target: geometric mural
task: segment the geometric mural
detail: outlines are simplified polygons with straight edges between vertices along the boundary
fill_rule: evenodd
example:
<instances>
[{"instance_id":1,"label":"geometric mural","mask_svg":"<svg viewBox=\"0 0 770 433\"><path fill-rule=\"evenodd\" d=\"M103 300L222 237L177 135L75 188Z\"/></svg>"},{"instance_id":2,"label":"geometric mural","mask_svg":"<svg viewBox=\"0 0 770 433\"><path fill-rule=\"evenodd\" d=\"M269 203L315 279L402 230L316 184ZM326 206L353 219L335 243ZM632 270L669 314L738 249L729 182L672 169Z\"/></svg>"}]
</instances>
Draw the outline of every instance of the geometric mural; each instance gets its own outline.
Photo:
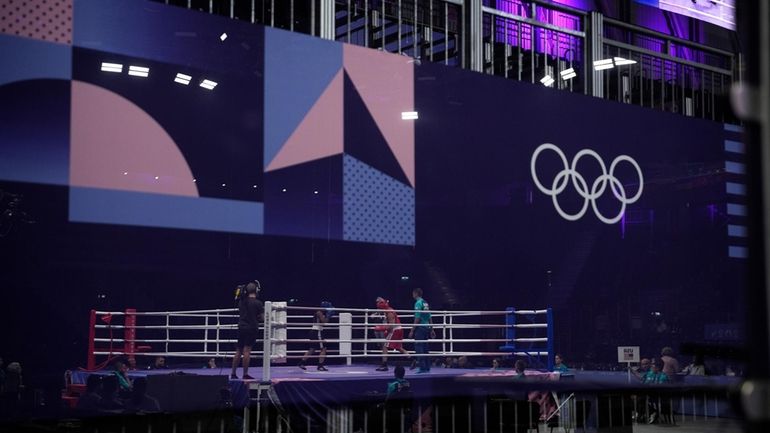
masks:
<instances>
[{"instance_id":1,"label":"geometric mural","mask_svg":"<svg viewBox=\"0 0 770 433\"><path fill-rule=\"evenodd\" d=\"M297 198L291 200L280 184L302 184L301 178L314 175L320 167L312 161L327 160L342 164L342 191L329 191L328 208L339 195L342 200L342 219L331 218L324 237L336 238L331 234L340 234L342 240L414 245L415 165L415 121L401 119L402 112L414 110L414 65L408 58L350 45L333 43L269 28L265 30L265 101L264 154L266 195L265 230L267 234L288 234L287 230L296 230L307 236L307 228L298 223L306 219L313 203ZM327 159L339 154L343 159Z\"/></svg>"}]
</instances>

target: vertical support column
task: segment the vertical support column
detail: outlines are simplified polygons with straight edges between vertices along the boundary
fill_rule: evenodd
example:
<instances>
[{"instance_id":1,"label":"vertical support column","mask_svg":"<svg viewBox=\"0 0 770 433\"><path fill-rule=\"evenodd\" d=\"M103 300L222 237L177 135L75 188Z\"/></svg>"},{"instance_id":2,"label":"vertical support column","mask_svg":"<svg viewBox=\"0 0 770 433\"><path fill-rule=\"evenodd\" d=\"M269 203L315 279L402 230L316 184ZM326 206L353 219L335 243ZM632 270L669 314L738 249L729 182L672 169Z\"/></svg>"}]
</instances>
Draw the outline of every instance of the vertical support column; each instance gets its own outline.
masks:
<instances>
[{"instance_id":1,"label":"vertical support column","mask_svg":"<svg viewBox=\"0 0 770 433\"><path fill-rule=\"evenodd\" d=\"M209 332L209 316L210 315L206 314L205 319L204 341L204 352L208 352Z\"/></svg>"},{"instance_id":2,"label":"vertical support column","mask_svg":"<svg viewBox=\"0 0 770 433\"><path fill-rule=\"evenodd\" d=\"M588 51L589 55L585 67L587 71L591 71L590 75L591 79L589 86L591 90L591 94L596 97L603 97L604 83L603 79L604 75L603 71L596 71L593 66L594 61L603 59L603 15L597 12L590 12L590 24L587 29Z\"/></svg>"},{"instance_id":3,"label":"vertical support column","mask_svg":"<svg viewBox=\"0 0 770 433\"><path fill-rule=\"evenodd\" d=\"M333 40L335 39L335 4L334 0L320 0L320 37L324 39Z\"/></svg>"},{"instance_id":4,"label":"vertical support column","mask_svg":"<svg viewBox=\"0 0 770 433\"><path fill-rule=\"evenodd\" d=\"M482 0L467 0L469 15L469 42L470 70L478 72L482 72L483 68L483 23Z\"/></svg>"},{"instance_id":5,"label":"vertical support column","mask_svg":"<svg viewBox=\"0 0 770 433\"><path fill-rule=\"evenodd\" d=\"M96 366L95 355L95 342L96 310L90 310L89 325L88 349L87 366L88 370L94 370Z\"/></svg>"},{"instance_id":6,"label":"vertical support column","mask_svg":"<svg viewBox=\"0 0 770 433\"><path fill-rule=\"evenodd\" d=\"M124 352L127 356L130 365L135 365L136 337L136 309L125 309L124 334Z\"/></svg>"},{"instance_id":7,"label":"vertical support column","mask_svg":"<svg viewBox=\"0 0 770 433\"><path fill-rule=\"evenodd\" d=\"M516 349L515 340L515 328L516 322L515 311L513 307L507 307L506 310L505 322L506 326L505 330L506 340L506 345L502 348L513 351Z\"/></svg>"},{"instance_id":8,"label":"vertical support column","mask_svg":"<svg viewBox=\"0 0 770 433\"><path fill-rule=\"evenodd\" d=\"M272 302L267 300L264 304L263 342L262 382L269 382L271 379L270 365L271 361L272 331Z\"/></svg>"},{"instance_id":9,"label":"vertical support column","mask_svg":"<svg viewBox=\"0 0 770 433\"><path fill-rule=\"evenodd\" d=\"M554 344L553 337L554 339L553 322L553 313L552 308L548 307L547 310L547 350L548 354L547 359L547 367L549 371L552 371L554 366Z\"/></svg>"},{"instance_id":10,"label":"vertical support column","mask_svg":"<svg viewBox=\"0 0 770 433\"><path fill-rule=\"evenodd\" d=\"M347 355L346 362L347 365L352 365L352 314L348 312L339 314L339 355ZM341 340L348 340L344 342Z\"/></svg>"}]
</instances>

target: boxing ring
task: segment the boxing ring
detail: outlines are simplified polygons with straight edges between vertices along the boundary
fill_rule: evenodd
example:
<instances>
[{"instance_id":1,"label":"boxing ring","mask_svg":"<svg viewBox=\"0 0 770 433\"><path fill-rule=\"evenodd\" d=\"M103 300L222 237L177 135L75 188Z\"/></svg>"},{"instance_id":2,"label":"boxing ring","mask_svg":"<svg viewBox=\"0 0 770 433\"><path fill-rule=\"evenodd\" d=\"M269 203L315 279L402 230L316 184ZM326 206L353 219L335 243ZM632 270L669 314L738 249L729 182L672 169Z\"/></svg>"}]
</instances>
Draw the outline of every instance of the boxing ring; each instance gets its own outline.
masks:
<instances>
[{"instance_id":1,"label":"boxing ring","mask_svg":"<svg viewBox=\"0 0 770 433\"><path fill-rule=\"evenodd\" d=\"M87 370L97 370L104 367L115 357L123 357L131 363L138 357L207 358L231 358L236 340L238 313L236 308L205 310L145 312L130 309L110 312L92 310L90 315ZM434 357L499 357L516 356L528 358L531 366L550 370L552 366L553 338L553 316L550 308L535 310L519 310L508 308L500 311L457 311L447 310L431 311L436 338L429 339L432 348L427 355L388 353L388 359L425 356ZM324 311L324 307L288 305L284 302L266 301L262 331L262 350L252 350L252 355L262 360L262 381L271 381L271 367L302 358L307 348L320 341L301 337L313 329L313 316L316 311ZM382 356L382 345L388 340L372 336L376 328L383 326L383 310L362 308L334 308L334 318L324 325L324 343L328 346L326 359L343 359L346 365ZM414 310L392 310L399 315L405 336L413 326ZM414 339L404 338L402 342L408 346L414 343Z\"/></svg>"},{"instance_id":2,"label":"boxing ring","mask_svg":"<svg viewBox=\"0 0 770 433\"><path fill-rule=\"evenodd\" d=\"M201 310L144 312L131 309L123 311L91 311L87 368L70 373L73 385L83 387L90 375L109 375L111 361L121 359L138 367L127 374L133 379L146 377L148 394L157 396L165 413L217 410L224 420L229 416L221 407L236 407L243 415L243 431L274 431L280 425L290 431L383 431L383 425L394 417L418 419L424 408L430 407L434 431L455 431L453 425L462 426L459 431L500 432L544 423L569 428L632 423L631 407L640 404L629 396L625 373L584 372L552 373L553 319L551 309L478 311L431 310L435 338L430 339L429 354L417 355L412 350L415 339L403 338L408 354L388 352L388 363L406 366L421 355L438 359L464 357L476 362L474 368L433 368L423 375L407 370L406 378L411 384L410 402L398 405L394 415L384 403L387 384L393 380L392 371L376 371L386 340L374 334L383 324L383 311L375 308L335 308L334 318L324 325L324 342L327 348L328 371L316 371L312 362L320 357L317 352L309 358L306 371L295 365L318 340L308 337L316 311L326 311L324 307L291 305L281 302L265 302L265 313L261 331L264 344L253 347L252 380L230 379L230 365L236 341L238 313L236 308ZM726 413L726 402L720 391L726 384L698 380L681 394L655 394L656 389L638 388L637 394L653 392L647 399L665 400L670 416L681 423ZM491 358L521 357L530 360L523 381L512 368L491 369ZM559 410L543 418L531 398L532 392L550 393ZM405 338L414 326L414 310L397 310ZM215 396L225 387L231 397L229 406L215 398L181 402L176 401L208 393ZM147 370L140 368L158 355L169 358L170 368L163 370ZM201 368L212 357L221 367Z\"/></svg>"},{"instance_id":3,"label":"boxing ring","mask_svg":"<svg viewBox=\"0 0 770 433\"><path fill-rule=\"evenodd\" d=\"M379 381L378 387L393 377L391 372L375 372L373 362L383 358L382 346L389 340L374 334L384 326L384 311L376 308L335 308L332 318L324 325L323 338L330 372L317 372L313 365L319 357L318 350L309 356L307 372L294 365L305 355L308 348L318 345L319 340L308 338L309 331L314 328L313 318L316 311L326 311L324 307L291 305L286 302L266 301L261 332L262 339L252 350L251 375L259 379L252 381L228 379L236 404L247 404L248 390L272 386L287 387L291 383L308 386L308 380L335 382L334 386L351 397L367 391L362 379ZM237 336L238 309L234 308L224 309L146 312L129 309L122 311L90 311L87 367L73 374L74 382L83 383L88 374L107 371L114 359L121 359L138 369L129 372L129 376L152 376L176 371L198 376L219 375L228 376ZM422 356L428 356L435 360L466 358L480 367L490 367L492 358L522 357L528 359L530 367L550 371L552 366L553 340L553 316L550 308L531 310L506 309L497 311L439 310L431 311L435 337L429 340L429 352L424 355L413 353L415 339L407 338L402 339L407 354L391 351L386 355L391 365L406 364ZM461 368L435 368L419 379L437 379L457 376L469 372ZM406 337L414 326L414 310L394 310L402 322L396 326L402 328ZM173 370L143 371L142 366L158 356L167 357ZM212 358L222 367L214 370L198 368Z\"/></svg>"}]
</instances>

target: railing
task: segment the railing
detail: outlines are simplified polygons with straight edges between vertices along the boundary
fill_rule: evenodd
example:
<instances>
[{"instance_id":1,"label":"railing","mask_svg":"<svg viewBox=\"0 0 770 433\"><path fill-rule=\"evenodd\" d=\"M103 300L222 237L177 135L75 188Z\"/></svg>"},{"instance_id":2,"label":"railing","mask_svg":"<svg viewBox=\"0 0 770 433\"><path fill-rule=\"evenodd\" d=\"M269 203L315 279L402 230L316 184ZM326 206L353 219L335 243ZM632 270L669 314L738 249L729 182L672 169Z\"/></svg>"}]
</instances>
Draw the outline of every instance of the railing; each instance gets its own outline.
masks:
<instances>
[{"instance_id":1,"label":"railing","mask_svg":"<svg viewBox=\"0 0 770 433\"><path fill-rule=\"evenodd\" d=\"M268 0L221 1L205 0L154 0L161 2L320 37L413 57L416 63L432 62L472 69L483 73L579 93L589 94L611 100L721 122L737 122L730 110L727 94L732 84L739 81L740 58L734 53L709 47L608 18L594 12L590 13L561 5L537 0ZM593 61L618 57L631 61L632 65L601 71L594 70Z\"/></svg>"}]
</instances>

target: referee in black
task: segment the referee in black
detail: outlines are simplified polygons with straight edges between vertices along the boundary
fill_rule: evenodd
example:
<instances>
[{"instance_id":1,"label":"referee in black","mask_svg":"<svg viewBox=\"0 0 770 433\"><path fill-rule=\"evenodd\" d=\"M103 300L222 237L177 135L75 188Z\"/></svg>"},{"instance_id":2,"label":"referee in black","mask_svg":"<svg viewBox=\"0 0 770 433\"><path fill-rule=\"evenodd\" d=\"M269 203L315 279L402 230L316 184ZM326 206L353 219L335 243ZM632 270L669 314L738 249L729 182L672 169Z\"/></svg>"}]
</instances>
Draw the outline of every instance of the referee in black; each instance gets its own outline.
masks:
<instances>
[{"instance_id":1,"label":"referee in black","mask_svg":"<svg viewBox=\"0 0 770 433\"><path fill-rule=\"evenodd\" d=\"M257 281L247 283L244 287L238 297L239 318L238 327L238 337L235 354L233 359L231 375L231 379L237 379L236 371L242 356L243 377L244 381L253 379L248 373L251 351L259 336L259 323L263 320L264 312L263 304L257 297L260 287Z\"/></svg>"}]
</instances>

